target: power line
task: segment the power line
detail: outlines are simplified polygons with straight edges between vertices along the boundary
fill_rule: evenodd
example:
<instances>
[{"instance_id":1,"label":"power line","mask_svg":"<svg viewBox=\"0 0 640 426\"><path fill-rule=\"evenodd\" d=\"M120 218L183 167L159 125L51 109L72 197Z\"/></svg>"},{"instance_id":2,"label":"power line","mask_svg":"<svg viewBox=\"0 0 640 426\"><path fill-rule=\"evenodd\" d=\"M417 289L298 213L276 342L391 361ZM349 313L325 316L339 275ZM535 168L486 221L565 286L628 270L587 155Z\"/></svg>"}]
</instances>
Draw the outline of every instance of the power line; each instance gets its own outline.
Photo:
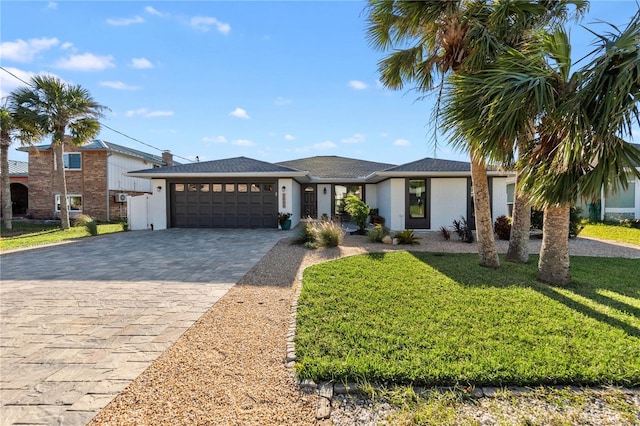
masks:
<instances>
[{"instance_id":1,"label":"power line","mask_svg":"<svg viewBox=\"0 0 640 426\"><path fill-rule=\"evenodd\" d=\"M135 138L130 136L107 125L103 123L99 122L101 126L114 132L124 137L141 144L153 149L164 152L169 150L164 150ZM31 83L27 82L21 78L5 68L0 65L0 69L4 71L16 79L20 81L28 86L35 88ZM172 154L172 156L189 162L195 163L196 161L180 156L176 154Z\"/></svg>"}]
</instances>

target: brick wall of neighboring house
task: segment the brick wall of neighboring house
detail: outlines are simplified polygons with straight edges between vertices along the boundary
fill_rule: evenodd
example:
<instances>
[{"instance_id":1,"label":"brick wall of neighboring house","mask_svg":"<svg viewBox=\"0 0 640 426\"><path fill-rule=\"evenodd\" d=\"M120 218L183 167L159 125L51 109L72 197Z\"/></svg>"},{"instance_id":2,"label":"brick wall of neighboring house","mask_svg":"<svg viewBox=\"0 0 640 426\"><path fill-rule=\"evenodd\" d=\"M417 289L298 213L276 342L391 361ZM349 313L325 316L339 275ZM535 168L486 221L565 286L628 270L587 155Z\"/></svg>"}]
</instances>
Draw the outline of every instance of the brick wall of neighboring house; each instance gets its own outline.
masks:
<instances>
[{"instance_id":1,"label":"brick wall of neighboring house","mask_svg":"<svg viewBox=\"0 0 640 426\"><path fill-rule=\"evenodd\" d=\"M82 164L80 170L67 169L66 174L67 194L72 195L82 195L82 213L86 214L97 220L103 221L107 220L107 185L106 178L107 158L106 151L80 151L76 146L65 144L64 152L82 152ZM29 198L29 214L35 218L45 218L58 217L60 213L55 211L55 195L61 193L61 186L57 176L57 171L54 167L54 155L52 149L39 151L33 148L29 153L29 179L30 183Z\"/></svg>"}]
</instances>

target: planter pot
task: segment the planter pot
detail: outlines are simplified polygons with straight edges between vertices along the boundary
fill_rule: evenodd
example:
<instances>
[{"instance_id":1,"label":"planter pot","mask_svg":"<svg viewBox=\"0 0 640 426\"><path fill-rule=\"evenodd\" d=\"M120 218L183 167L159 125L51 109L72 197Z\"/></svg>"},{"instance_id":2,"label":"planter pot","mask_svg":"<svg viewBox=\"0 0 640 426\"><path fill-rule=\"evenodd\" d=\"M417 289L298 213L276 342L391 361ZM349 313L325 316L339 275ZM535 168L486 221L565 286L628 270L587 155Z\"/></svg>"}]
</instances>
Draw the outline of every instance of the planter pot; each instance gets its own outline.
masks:
<instances>
[{"instance_id":1,"label":"planter pot","mask_svg":"<svg viewBox=\"0 0 640 426\"><path fill-rule=\"evenodd\" d=\"M281 229L284 230L289 230L291 227L291 221L292 220L288 219L286 221L281 224Z\"/></svg>"}]
</instances>

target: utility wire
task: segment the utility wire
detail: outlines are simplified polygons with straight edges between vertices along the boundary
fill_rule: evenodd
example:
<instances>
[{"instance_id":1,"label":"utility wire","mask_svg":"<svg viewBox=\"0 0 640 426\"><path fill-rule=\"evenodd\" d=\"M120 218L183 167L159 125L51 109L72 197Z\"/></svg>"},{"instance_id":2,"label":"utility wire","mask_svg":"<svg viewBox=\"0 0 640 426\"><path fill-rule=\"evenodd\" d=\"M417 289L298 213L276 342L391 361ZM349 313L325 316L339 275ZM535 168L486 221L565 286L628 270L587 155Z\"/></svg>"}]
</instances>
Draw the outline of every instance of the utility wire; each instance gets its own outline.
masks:
<instances>
[{"instance_id":1,"label":"utility wire","mask_svg":"<svg viewBox=\"0 0 640 426\"><path fill-rule=\"evenodd\" d=\"M153 149L163 152L168 151L156 147L152 145L130 136L111 127L103 123L99 122L101 126L114 132L124 137L141 144ZM24 80L5 68L0 65L0 69L4 71L16 79L20 81L28 86L35 88L31 83L24 81ZM192 163L198 162L193 160L180 156L176 154L171 154L175 157Z\"/></svg>"}]
</instances>

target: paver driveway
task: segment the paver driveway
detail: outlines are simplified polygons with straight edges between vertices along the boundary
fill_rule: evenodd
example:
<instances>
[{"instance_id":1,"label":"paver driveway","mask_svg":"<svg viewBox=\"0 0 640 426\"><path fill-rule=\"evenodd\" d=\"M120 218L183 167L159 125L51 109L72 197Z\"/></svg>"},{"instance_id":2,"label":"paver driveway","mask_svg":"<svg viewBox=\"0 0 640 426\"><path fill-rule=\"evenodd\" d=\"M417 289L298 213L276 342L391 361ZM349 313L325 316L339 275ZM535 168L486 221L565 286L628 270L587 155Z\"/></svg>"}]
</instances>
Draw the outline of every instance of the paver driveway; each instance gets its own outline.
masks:
<instances>
[{"instance_id":1,"label":"paver driveway","mask_svg":"<svg viewBox=\"0 0 640 426\"><path fill-rule=\"evenodd\" d=\"M30 424L81 425L87 422L137 376L223 295L285 235L281 230L254 230L170 229L162 231L143 231L113 234L53 247L3 255L0 259L0 317L0 424Z\"/></svg>"}]
</instances>

